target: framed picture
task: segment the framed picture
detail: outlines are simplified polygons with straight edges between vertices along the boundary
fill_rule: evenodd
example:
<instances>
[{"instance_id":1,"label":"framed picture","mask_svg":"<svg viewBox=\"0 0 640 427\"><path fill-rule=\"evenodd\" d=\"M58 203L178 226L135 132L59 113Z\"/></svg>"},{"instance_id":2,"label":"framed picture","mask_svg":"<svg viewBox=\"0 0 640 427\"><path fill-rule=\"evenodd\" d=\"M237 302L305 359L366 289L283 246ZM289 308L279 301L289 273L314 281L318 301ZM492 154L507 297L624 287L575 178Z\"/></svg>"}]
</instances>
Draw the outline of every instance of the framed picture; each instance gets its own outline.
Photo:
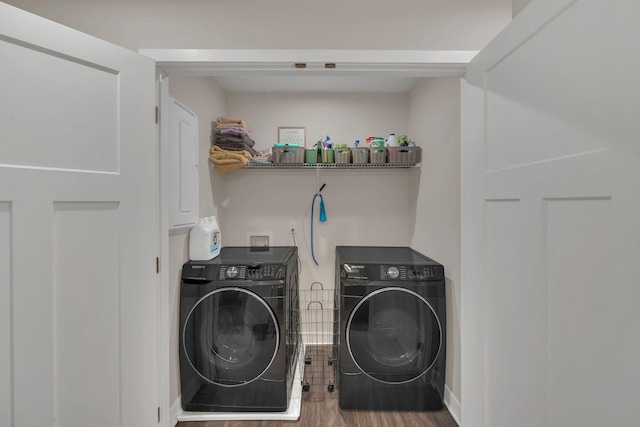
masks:
<instances>
[{"instance_id":1,"label":"framed picture","mask_svg":"<svg viewBox=\"0 0 640 427\"><path fill-rule=\"evenodd\" d=\"M278 127L278 137L277 141L280 143L293 144L297 144L301 147L306 147L306 127Z\"/></svg>"}]
</instances>

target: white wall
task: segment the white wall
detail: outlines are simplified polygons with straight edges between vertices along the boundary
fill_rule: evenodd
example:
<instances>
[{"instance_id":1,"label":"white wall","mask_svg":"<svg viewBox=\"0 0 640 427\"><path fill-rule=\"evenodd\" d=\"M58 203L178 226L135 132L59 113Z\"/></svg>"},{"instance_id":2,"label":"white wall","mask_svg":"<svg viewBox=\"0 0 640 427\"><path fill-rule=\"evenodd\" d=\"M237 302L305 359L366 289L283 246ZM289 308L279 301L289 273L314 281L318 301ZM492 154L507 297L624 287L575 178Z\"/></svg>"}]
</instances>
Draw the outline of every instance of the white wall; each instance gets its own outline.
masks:
<instances>
[{"instance_id":1,"label":"white wall","mask_svg":"<svg viewBox=\"0 0 640 427\"><path fill-rule=\"evenodd\" d=\"M447 295L447 361L446 384L455 401L448 403L451 410L456 411L461 395L460 346L460 164L460 78L437 78L435 79L423 79L411 90L409 109L409 135L420 135L423 150L422 167L411 171L410 177L411 191L411 246L443 264L445 268Z\"/></svg>"},{"instance_id":2,"label":"white wall","mask_svg":"<svg viewBox=\"0 0 640 427\"><path fill-rule=\"evenodd\" d=\"M381 136L386 138L392 131L398 135L407 133L409 107L407 94L299 93L228 93L227 98L227 114L234 117L241 116L251 128L251 134L258 148L270 148L276 141L278 126L305 126L307 133L307 146L311 147L326 131L335 143L346 143L351 147L357 138L364 144L367 136Z\"/></svg>"},{"instance_id":3,"label":"white wall","mask_svg":"<svg viewBox=\"0 0 640 427\"><path fill-rule=\"evenodd\" d=\"M266 170L242 170L227 174L221 224L225 245L246 245L246 232L273 231L275 245L289 245L294 243L289 231L289 220L297 223L296 237L302 263L301 284L306 288L314 281L321 281L325 288L334 288L334 254L336 245L408 245L410 240L408 221L409 199L408 194L408 170L378 170ZM409 103L407 94L264 94L228 93L227 98L227 111L230 116L243 118L251 129L258 148L269 148L275 141L278 126L306 126L308 133L307 142L309 146L326 130L334 141L348 143L349 147L357 137L363 142L367 136L386 136L389 132L406 133L408 126ZM328 219L325 223L318 223L319 199L315 208L314 240L315 255L321 267L314 266L310 252L310 209L314 194L322 183L328 184L322 192Z\"/></svg>"},{"instance_id":4,"label":"white wall","mask_svg":"<svg viewBox=\"0 0 640 427\"><path fill-rule=\"evenodd\" d=\"M199 205L200 216L219 215L219 208L224 190L224 180L214 172L211 164L208 160L208 153L210 145L210 122L216 118L225 115L226 101L226 94L217 82L210 78L180 78L172 77L169 82L169 91L172 96L183 103L197 115L199 123L199 179ZM178 349L179 333L178 329L179 319L179 301L180 277L182 266L188 259L188 230L170 232L169 241L169 257L170 321L170 402L174 402L180 393Z\"/></svg>"}]
</instances>

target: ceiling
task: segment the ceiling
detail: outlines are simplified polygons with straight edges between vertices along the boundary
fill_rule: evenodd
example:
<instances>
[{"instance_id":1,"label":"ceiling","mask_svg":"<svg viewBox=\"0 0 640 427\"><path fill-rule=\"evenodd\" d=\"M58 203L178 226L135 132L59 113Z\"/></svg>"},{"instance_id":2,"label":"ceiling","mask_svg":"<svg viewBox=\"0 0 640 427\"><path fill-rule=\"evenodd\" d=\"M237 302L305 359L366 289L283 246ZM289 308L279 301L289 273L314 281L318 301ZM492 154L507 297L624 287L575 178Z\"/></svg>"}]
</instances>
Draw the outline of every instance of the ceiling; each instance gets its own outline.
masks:
<instances>
[{"instance_id":1,"label":"ceiling","mask_svg":"<svg viewBox=\"0 0 640 427\"><path fill-rule=\"evenodd\" d=\"M327 0L320 2L293 0L241 0L237 1L219 0L93 0L89 1L67 0L3 0L10 4L134 51L146 48L179 49L189 48L222 49L312 49L331 49L335 51L346 49L436 51L476 51L482 49L512 20L512 0L399 0L373 3L369 0ZM386 73L374 76L371 72L347 75L334 72L317 75L307 72L296 76L286 71L279 75L253 74L246 70L239 70L232 74L205 74L216 78L227 91L323 91L402 92L411 89L418 78L435 75L427 73L412 75ZM346 62L328 58L337 64L336 71L342 69ZM175 75L205 75L200 71L190 74L185 71Z\"/></svg>"}]
</instances>

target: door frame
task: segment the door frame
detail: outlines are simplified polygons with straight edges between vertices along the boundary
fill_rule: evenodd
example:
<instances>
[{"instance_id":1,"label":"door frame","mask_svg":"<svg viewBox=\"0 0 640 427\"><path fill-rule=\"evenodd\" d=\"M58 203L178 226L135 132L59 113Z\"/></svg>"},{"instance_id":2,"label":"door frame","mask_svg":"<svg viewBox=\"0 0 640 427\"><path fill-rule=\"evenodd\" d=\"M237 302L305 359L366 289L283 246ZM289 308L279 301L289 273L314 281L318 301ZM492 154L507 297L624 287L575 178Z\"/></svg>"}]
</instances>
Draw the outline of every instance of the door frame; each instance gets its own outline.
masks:
<instances>
[{"instance_id":1,"label":"door frame","mask_svg":"<svg viewBox=\"0 0 640 427\"><path fill-rule=\"evenodd\" d=\"M138 53L156 60L159 117L160 199L160 287L159 330L170 331L170 279L168 274L169 256L168 148L162 140L162 133L168 134L168 118L169 80L171 76L182 77L216 77L228 75L258 76L268 72L288 76L355 76L382 75L390 77L456 77L463 78L468 64L478 53L477 51L436 51L356 50L290 49L139 49ZM170 344L168 333L160 337L160 359L161 413L168 414L172 421L177 420L175 416L180 409L175 402L170 402L170 365L169 354ZM459 418L460 404L452 394L451 404L454 417ZM306 62L309 69L292 68L292 63ZM325 68L325 63L337 63L339 69ZM161 426L169 426L164 421L167 417L163 416Z\"/></svg>"},{"instance_id":2,"label":"door frame","mask_svg":"<svg viewBox=\"0 0 640 427\"><path fill-rule=\"evenodd\" d=\"M169 209L168 192L169 176L168 143L163 136L168 135L169 127L168 117L169 111L162 103L169 99L169 82L167 76L158 70L156 65L156 108L159 178L159 264L159 287L158 327L161 332L158 340L159 346L159 356L158 365L160 405L160 427L173 427L172 420L176 419L171 410L170 393L170 310L169 271Z\"/></svg>"}]
</instances>

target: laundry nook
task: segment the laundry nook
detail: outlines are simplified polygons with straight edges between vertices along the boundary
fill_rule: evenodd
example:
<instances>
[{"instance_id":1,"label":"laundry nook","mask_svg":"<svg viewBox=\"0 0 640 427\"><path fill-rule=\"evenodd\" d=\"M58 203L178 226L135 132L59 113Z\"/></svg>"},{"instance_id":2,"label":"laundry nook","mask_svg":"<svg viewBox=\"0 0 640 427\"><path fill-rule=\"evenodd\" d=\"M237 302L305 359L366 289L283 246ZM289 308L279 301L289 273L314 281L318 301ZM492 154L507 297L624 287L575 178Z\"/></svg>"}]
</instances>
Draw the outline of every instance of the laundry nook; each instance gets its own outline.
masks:
<instances>
[{"instance_id":1,"label":"laundry nook","mask_svg":"<svg viewBox=\"0 0 640 427\"><path fill-rule=\"evenodd\" d=\"M0 427L265 427L288 426L589 427L637 425L640 340L636 260L639 256L640 106L639 3L628 0L400 0L394 3L328 0L319 4L289 0L202 1L6 0L0 6L0 340Z\"/></svg>"}]
</instances>

